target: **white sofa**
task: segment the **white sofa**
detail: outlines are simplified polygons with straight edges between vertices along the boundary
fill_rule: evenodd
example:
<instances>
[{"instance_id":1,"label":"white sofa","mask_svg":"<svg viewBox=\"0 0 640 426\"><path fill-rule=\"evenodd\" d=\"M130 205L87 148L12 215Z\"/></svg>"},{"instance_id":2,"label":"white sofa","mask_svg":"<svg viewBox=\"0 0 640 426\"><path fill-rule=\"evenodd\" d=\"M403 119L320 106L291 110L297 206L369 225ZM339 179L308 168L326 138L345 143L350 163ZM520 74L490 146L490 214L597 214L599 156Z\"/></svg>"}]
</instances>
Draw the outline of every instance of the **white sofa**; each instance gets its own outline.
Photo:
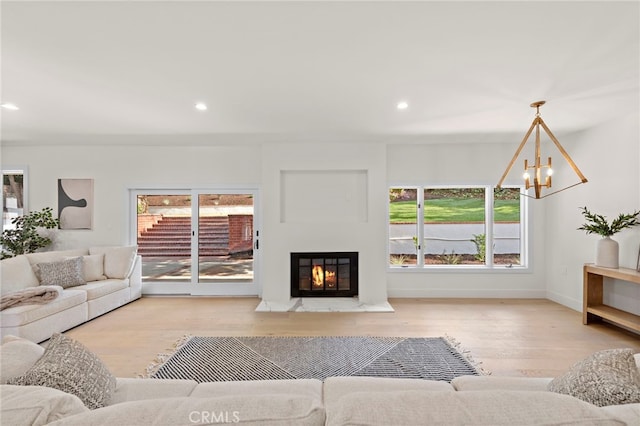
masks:
<instances>
[{"instance_id":1,"label":"white sofa","mask_svg":"<svg viewBox=\"0 0 640 426\"><path fill-rule=\"evenodd\" d=\"M0 392L3 424L20 425L161 425L217 424L228 423L270 425L513 425L637 425L640 418L640 402L599 407L567 395L549 391L548 386L552 379L542 378L516 378L481 376L464 376L456 378L450 383L440 381L363 377L330 377L323 382L313 379L200 383L190 380L114 378L106 402L96 409L89 409L77 395L48 387L3 384L16 378L28 376L47 356L43 347L22 339L13 339L3 344L1 353L2 381ZM626 363L633 381L640 377L640 359ZM94 382L101 367L94 364L95 375L86 382ZM71 371L60 370L61 377L76 374ZM72 341L64 336L63 347ZM82 359L87 360L87 353L81 353ZM64 353L75 351L66 347Z\"/></svg>"},{"instance_id":2,"label":"white sofa","mask_svg":"<svg viewBox=\"0 0 640 426\"><path fill-rule=\"evenodd\" d=\"M47 284L53 285L60 295L53 300L42 304L26 304L9 307L0 311L0 336L12 335L26 338L34 342L41 342L50 338L54 332L65 331L141 297L141 260L134 245L120 247L94 247L87 249L52 251L22 255L2 260L0 264L1 283L0 288L2 297L19 294L25 290ZM82 277L74 282L74 286L66 287L75 277L61 279L51 275L56 272L57 265L76 266L81 263ZM40 264L47 264L45 269L49 277L38 276Z\"/></svg>"}]
</instances>

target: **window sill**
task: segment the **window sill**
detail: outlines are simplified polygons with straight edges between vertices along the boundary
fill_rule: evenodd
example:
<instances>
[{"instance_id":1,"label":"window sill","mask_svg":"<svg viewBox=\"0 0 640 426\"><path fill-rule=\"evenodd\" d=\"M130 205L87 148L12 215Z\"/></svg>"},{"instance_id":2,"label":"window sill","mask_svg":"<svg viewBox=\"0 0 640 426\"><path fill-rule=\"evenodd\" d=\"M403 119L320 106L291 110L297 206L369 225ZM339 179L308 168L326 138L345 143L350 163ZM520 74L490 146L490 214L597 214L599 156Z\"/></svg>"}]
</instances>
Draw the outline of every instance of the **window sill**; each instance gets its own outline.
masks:
<instances>
[{"instance_id":1,"label":"window sill","mask_svg":"<svg viewBox=\"0 0 640 426\"><path fill-rule=\"evenodd\" d=\"M392 273L425 273L466 274L512 274L532 273L532 269L528 266L495 266L491 267L478 265L433 265L420 267L407 265L407 266L387 266L387 272Z\"/></svg>"}]
</instances>

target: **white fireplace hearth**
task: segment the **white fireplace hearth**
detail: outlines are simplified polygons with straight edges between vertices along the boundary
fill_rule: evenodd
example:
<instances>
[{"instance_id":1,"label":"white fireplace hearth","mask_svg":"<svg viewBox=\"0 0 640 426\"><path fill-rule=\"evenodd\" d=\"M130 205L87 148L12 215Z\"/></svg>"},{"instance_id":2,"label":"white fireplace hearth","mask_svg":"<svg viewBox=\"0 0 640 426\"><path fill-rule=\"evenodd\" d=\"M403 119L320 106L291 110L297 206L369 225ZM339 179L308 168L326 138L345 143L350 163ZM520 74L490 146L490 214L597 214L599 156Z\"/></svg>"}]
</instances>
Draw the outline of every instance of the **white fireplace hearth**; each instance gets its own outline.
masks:
<instances>
[{"instance_id":1,"label":"white fireplace hearth","mask_svg":"<svg viewBox=\"0 0 640 426\"><path fill-rule=\"evenodd\" d=\"M303 297L299 298L292 298L289 302L285 303L270 302L263 300L254 311L259 312L394 312L393 308L388 302L384 302L376 304L369 304L361 303L358 298L354 297L349 298L333 297L329 298L321 297L317 298L311 297Z\"/></svg>"}]
</instances>

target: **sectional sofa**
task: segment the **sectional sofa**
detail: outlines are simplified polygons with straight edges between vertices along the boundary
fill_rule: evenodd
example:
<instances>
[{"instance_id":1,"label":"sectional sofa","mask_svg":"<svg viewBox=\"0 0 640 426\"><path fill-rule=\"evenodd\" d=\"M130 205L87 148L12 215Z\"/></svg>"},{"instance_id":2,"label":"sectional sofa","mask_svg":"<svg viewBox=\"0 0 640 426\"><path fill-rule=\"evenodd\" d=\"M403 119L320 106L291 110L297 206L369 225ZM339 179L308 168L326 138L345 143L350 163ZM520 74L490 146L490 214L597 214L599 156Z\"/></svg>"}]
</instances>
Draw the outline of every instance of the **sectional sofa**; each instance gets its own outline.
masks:
<instances>
[{"instance_id":1,"label":"sectional sofa","mask_svg":"<svg viewBox=\"0 0 640 426\"><path fill-rule=\"evenodd\" d=\"M53 333L65 331L141 297L142 280L141 275L141 258L137 254L136 246L122 246L120 247L93 247L85 249L53 251L21 255L0 261L2 309L0 313L0 336L12 335L22 337L37 343L49 339ZM29 298L38 303L27 303Z\"/></svg>"},{"instance_id":2,"label":"sectional sofa","mask_svg":"<svg viewBox=\"0 0 640 426\"><path fill-rule=\"evenodd\" d=\"M2 372L0 391L2 422L13 425L152 425L239 424L268 425L503 425L637 425L640 418L640 358L628 349L602 351L579 363L562 378L544 378L461 376L449 383L441 381L364 377L330 377L323 382L315 379L197 383L191 380L114 378L98 358L78 342L56 333L46 348L24 339L5 337L0 351ZM562 387L568 384L570 395Z\"/></svg>"}]
</instances>

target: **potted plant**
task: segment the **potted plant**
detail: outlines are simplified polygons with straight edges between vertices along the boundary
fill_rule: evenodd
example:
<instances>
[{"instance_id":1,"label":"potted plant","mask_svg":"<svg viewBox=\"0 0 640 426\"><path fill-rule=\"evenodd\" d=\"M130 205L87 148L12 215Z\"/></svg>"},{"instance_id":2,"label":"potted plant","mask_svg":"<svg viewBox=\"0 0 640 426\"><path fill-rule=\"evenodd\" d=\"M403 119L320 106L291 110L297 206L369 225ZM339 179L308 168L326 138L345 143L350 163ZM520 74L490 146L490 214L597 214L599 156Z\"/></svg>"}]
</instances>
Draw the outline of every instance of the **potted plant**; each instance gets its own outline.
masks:
<instances>
[{"instance_id":1,"label":"potted plant","mask_svg":"<svg viewBox=\"0 0 640 426\"><path fill-rule=\"evenodd\" d=\"M640 224L638 217L640 214L640 210L630 214L621 214L615 219L609 223L604 215L591 213L586 207L582 207L581 211L587 222L577 229L584 230L588 234L597 234L603 237L598 243L596 249L596 266L611 268L618 268L619 248L618 242L610 237L624 229Z\"/></svg>"},{"instance_id":2,"label":"potted plant","mask_svg":"<svg viewBox=\"0 0 640 426\"><path fill-rule=\"evenodd\" d=\"M14 257L23 254L32 253L39 249L49 245L53 242L49 237L41 235L38 228L53 229L59 227L59 220L53 217L51 207L46 207L40 211L32 212L25 215L14 218L11 222L15 227L15 229L8 229L3 231L0 240L1 249L0 258L2 259Z\"/></svg>"}]
</instances>

